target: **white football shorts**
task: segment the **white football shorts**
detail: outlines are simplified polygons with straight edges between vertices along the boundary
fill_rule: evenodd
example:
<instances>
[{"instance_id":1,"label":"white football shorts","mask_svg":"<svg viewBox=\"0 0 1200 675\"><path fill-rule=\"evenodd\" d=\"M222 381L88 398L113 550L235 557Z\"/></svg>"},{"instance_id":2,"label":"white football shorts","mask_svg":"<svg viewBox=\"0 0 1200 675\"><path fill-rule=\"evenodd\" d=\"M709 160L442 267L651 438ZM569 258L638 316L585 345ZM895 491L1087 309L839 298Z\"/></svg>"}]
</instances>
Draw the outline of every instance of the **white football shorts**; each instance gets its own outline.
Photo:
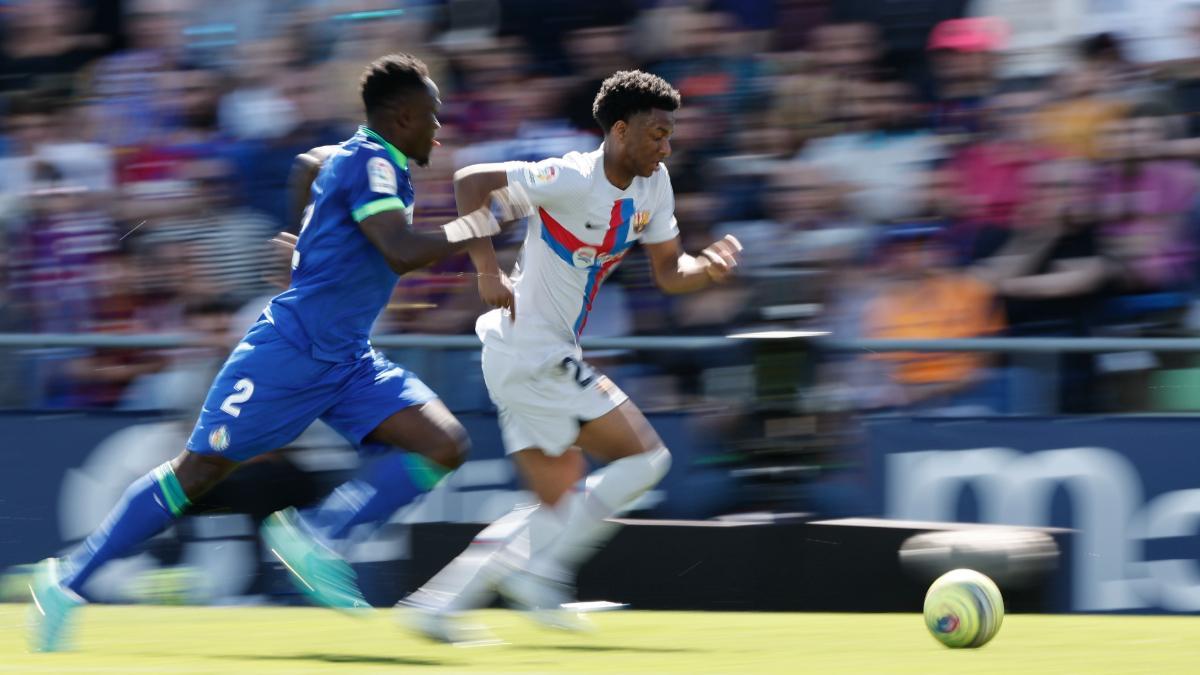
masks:
<instances>
[{"instance_id":1,"label":"white football shorts","mask_svg":"<svg viewBox=\"0 0 1200 675\"><path fill-rule=\"evenodd\" d=\"M508 454L535 447L552 456L559 456L574 445L582 423L601 417L627 400L628 396L607 377L597 372L582 359L578 348L561 350L560 355L537 354L533 358L513 353L507 349L484 345L482 359L482 371L489 394L498 409L503 444Z\"/></svg>"}]
</instances>

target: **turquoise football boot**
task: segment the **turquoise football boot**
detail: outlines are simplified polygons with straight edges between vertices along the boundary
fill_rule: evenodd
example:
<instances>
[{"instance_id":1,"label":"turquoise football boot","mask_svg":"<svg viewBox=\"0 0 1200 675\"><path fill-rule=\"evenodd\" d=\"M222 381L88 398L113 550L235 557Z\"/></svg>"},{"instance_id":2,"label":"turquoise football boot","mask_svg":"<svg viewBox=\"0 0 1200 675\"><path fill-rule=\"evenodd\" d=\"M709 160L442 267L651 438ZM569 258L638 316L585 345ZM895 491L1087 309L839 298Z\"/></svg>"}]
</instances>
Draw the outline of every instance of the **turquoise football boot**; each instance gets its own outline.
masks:
<instances>
[{"instance_id":1,"label":"turquoise football boot","mask_svg":"<svg viewBox=\"0 0 1200 675\"><path fill-rule=\"evenodd\" d=\"M29 585L33 603L28 611L29 645L31 652L57 652L68 648L68 640L72 613L86 602L79 595L62 585L61 562L55 558L48 558L37 565Z\"/></svg>"},{"instance_id":2,"label":"turquoise football boot","mask_svg":"<svg viewBox=\"0 0 1200 675\"><path fill-rule=\"evenodd\" d=\"M355 614L370 609L357 585L355 572L348 563L317 538L303 522L298 512L292 507L273 514L267 518L262 528L263 540L269 549L286 567L298 589L306 595L316 604Z\"/></svg>"}]
</instances>

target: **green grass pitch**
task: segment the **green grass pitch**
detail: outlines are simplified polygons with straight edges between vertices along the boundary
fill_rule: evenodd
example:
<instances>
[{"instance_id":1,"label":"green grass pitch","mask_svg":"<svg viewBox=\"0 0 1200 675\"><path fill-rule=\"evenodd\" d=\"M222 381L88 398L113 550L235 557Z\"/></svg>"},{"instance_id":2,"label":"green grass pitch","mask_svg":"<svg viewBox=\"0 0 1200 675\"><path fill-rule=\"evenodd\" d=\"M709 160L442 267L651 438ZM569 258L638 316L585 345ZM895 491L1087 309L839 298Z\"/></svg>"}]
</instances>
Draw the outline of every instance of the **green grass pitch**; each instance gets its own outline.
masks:
<instances>
[{"instance_id":1,"label":"green grass pitch","mask_svg":"<svg viewBox=\"0 0 1200 675\"><path fill-rule=\"evenodd\" d=\"M595 615L598 631L593 635L573 636L540 630L515 613L496 610L477 614L507 645L461 649L422 641L397 627L392 611L380 610L367 619L354 619L316 608L88 607L81 611L74 653L30 654L25 650L24 605L0 605L0 673L312 673L373 672L680 673L1046 673L1200 673L1200 617L1150 617L1009 615L995 640L979 650L949 650L933 640L916 614L792 614L624 611Z\"/></svg>"}]
</instances>

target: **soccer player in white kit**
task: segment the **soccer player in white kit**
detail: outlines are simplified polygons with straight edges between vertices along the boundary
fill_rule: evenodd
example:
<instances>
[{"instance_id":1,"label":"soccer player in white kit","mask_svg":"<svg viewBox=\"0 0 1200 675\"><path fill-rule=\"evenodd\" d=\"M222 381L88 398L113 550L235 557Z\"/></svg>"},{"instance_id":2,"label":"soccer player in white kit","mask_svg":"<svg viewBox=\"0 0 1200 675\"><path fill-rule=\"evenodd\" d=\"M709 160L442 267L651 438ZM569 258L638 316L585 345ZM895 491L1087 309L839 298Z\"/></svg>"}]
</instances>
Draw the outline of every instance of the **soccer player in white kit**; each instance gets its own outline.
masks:
<instances>
[{"instance_id":1,"label":"soccer player in white kit","mask_svg":"<svg viewBox=\"0 0 1200 675\"><path fill-rule=\"evenodd\" d=\"M481 316L475 328L483 343L482 369L489 392L498 409L503 442L526 484L540 502L533 508L519 508L487 527L459 557L405 601L414 627L429 637L454 643L464 638L451 619L461 612L486 604L496 589L544 623L566 629L581 627L577 618L560 606L571 601L575 570L613 533L605 521L657 484L669 469L671 454L640 411L616 385L583 362L579 341L600 285L639 240L648 254L657 286L667 293L691 293L725 280L737 263L740 246L731 236L718 241L694 258L681 250L670 180L663 162L668 156L680 94L663 79L640 71L621 71L605 80L593 104L593 114L605 133L603 144L595 151L539 161L476 165L459 171L454 180L459 211L477 209L492 190L519 184L535 207L511 282L499 269L489 239L469 248L479 273L481 296L497 308ZM583 492L574 491L586 465L580 451L607 465L587 479Z\"/></svg>"}]
</instances>

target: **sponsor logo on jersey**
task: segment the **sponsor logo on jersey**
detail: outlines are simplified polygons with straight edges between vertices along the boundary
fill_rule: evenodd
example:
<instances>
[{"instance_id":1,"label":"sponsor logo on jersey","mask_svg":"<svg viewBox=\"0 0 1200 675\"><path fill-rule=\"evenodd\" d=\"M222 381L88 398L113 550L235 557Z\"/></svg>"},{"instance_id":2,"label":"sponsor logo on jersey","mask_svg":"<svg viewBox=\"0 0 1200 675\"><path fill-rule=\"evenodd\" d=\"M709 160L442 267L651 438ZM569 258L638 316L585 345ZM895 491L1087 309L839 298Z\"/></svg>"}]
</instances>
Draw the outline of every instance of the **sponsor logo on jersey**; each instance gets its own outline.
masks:
<instances>
[{"instance_id":1,"label":"sponsor logo on jersey","mask_svg":"<svg viewBox=\"0 0 1200 675\"><path fill-rule=\"evenodd\" d=\"M222 452L228 448L231 440L229 432L225 425L220 425L213 430L209 435L208 439L210 447L215 451Z\"/></svg>"},{"instance_id":2,"label":"sponsor logo on jersey","mask_svg":"<svg viewBox=\"0 0 1200 675\"><path fill-rule=\"evenodd\" d=\"M597 249L585 246L578 249L572 254L572 262L576 267L585 268L590 267L596 262L597 256Z\"/></svg>"},{"instance_id":3,"label":"sponsor logo on jersey","mask_svg":"<svg viewBox=\"0 0 1200 675\"><path fill-rule=\"evenodd\" d=\"M397 194L397 181L395 169L390 162L382 157L375 156L369 159L367 163L367 171L370 189L373 192L388 194Z\"/></svg>"},{"instance_id":4,"label":"sponsor logo on jersey","mask_svg":"<svg viewBox=\"0 0 1200 675\"><path fill-rule=\"evenodd\" d=\"M558 176L558 169L554 166L532 166L527 171L530 183L534 185L548 185L554 182Z\"/></svg>"},{"instance_id":5,"label":"sponsor logo on jersey","mask_svg":"<svg viewBox=\"0 0 1200 675\"><path fill-rule=\"evenodd\" d=\"M631 220L634 233L640 236L649 223L651 218L651 215L649 211L641 210L643 211L636 211Z\"/></svg>"}]
</instances>

